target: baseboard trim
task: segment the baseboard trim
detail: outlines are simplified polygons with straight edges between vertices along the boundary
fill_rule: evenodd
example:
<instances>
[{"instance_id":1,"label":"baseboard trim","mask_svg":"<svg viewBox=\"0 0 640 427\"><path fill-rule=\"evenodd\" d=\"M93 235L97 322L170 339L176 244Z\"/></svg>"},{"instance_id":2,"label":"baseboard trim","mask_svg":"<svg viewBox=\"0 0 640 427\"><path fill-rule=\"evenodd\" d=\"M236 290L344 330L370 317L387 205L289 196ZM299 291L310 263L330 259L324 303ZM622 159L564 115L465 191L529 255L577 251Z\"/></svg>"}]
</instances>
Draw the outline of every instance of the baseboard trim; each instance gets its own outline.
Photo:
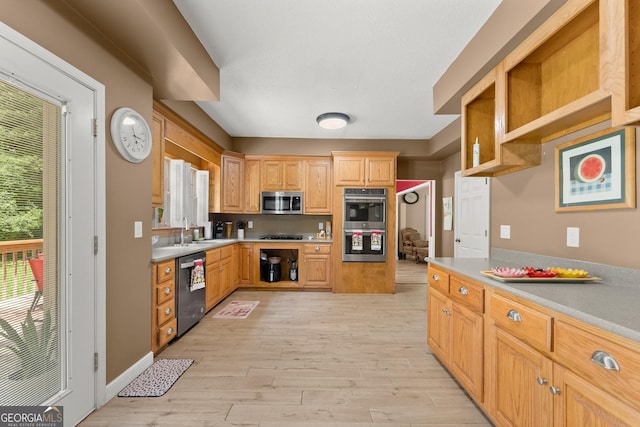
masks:
<instances>
[{"instance_id":1,"label":"baseboard trim","mask_svg":"<svg viewBox=\"0 0 640 427\"><path fill-rule=\"evenodd\" d=\"M146 369L153 364L154 356L152 352L149 352L106 386L106 400L105 404L119 393L126 386Z\"/></svg>"}]
</instances>

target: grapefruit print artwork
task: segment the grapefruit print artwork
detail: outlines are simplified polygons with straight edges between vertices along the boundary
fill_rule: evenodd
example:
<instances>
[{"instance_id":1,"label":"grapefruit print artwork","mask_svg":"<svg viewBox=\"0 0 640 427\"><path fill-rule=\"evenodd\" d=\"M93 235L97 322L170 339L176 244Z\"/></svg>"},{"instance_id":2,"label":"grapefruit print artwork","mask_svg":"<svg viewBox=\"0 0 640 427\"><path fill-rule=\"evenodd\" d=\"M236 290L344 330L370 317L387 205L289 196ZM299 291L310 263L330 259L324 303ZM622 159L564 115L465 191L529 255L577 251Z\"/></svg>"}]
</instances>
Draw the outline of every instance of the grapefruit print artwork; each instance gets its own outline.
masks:
<instances>
[{"instance_id":1,"label":"grapefruit print artwork","mask_svg":"<svg viewBox=\"0 0 640 427\"><path fill-rule=\"evenodd\" d=\"M590 183L596 181L601 178L604 173L606 165L605 160L601 155L595 154L591 154L584 157L579 163L576 168L576 177L581 181L585 183Z\"/></svg>"}]
</instances>

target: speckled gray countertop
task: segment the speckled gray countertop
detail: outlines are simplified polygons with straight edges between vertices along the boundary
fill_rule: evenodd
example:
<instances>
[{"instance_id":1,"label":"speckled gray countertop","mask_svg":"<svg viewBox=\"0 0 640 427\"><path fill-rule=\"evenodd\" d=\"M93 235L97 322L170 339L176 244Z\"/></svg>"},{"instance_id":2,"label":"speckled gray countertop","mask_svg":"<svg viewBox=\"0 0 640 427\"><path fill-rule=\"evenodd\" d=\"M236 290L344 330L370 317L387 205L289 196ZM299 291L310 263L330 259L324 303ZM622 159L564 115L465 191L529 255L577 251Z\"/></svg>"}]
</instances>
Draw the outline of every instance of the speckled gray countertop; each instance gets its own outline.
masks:
<instances>
[{"instance_id":1,"label":"speckled gray countertop","mask_svg":"<svg viewBox=\"0 0 640 427\"><path fill-rule=\"evenodd\" d=\"M578 283L502 283L480 273L492 268L505 266L518 267L532 264L516 264L493 259L451 258L427 258L428 262L496 288L526 299L543 306L635 341L640 342L640 284L629 284L618 278L603 277L600 282Z\"/></svg>"}]
</instances>

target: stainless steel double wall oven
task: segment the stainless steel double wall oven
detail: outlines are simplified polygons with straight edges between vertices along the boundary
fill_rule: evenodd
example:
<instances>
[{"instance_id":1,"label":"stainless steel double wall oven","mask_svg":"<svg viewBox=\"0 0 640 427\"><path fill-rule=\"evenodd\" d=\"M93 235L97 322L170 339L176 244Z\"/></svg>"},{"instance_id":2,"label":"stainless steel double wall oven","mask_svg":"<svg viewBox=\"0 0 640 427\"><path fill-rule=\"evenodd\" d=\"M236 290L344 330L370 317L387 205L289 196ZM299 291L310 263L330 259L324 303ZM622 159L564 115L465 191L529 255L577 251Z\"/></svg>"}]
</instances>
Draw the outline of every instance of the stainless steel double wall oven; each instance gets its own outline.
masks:
<instances>
[{"instance_id":1,"label":"stainless steel double wall oven","mask_svg":"<svg viewBox=\"0 0 640 427\"><path fill-rule=\"evenodd\" d=\"M387 206L387 188L345 188L343 194L343 247L342 260L348 262L386 262Z\"/></svg>"}]
</instances>

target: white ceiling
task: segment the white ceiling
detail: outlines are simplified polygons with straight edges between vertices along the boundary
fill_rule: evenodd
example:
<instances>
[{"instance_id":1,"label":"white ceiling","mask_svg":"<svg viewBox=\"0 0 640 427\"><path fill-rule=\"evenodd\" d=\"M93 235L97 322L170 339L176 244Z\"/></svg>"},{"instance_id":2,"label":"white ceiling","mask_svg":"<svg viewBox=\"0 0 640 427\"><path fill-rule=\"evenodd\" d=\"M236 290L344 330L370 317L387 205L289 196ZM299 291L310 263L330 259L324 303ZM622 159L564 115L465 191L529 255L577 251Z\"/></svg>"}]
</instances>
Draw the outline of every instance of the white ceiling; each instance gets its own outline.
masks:
<instances>
[{"instance_id":1,"label":"white ceiling","mask_svg":"<svg viewBox=\"0 0 640 427\"><path fill-rule=\"evenodd\" d=\"M428 139L456 118L452 115L433 115L432 88L451 63L499 5L499 0L173 0L220 70L220 102L197 102L226 132L235 137L346 138L363 139ZM352 117L352 123L344 129L330 131L319 128L314 120L319 114L332 111L343 112Z\"/></svg>"}]
</instances>

